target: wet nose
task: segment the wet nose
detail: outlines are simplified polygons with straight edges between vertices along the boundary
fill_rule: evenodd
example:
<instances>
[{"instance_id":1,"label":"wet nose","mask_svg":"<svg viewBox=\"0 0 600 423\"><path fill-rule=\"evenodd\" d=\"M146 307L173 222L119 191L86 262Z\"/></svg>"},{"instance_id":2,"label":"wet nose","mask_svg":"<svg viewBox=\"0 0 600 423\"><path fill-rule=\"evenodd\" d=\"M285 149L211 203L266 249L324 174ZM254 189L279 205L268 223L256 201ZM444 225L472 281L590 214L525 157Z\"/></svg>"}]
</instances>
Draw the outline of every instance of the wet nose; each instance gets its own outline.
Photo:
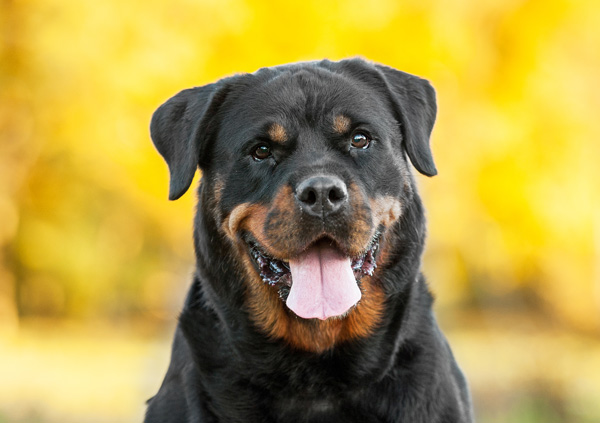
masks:
<instances>
[{"instance_id":1,"label":"wet nose","mask_svg":"<svg viewBox=\"0 0 600 423\"><path fill-rule=\"evenodd\" d=\"M347 188L344 182L338 177L327 175L318 175L306 179L299 184L296 189L296 196L297 200L301 205L304 212L313 216L325 217L335 213L344 208L348 201L348 197Z\"/></svg>"}]
</instances>

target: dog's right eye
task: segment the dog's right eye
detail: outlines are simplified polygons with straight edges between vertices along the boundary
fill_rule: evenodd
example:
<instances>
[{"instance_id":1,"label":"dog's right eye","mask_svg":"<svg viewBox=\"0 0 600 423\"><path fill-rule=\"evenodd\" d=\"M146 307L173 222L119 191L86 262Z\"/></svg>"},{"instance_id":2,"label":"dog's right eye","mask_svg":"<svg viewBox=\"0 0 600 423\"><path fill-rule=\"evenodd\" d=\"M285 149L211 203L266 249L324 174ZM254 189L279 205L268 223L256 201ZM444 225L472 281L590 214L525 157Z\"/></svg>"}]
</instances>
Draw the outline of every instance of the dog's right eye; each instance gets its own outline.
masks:
<instances>
[{"instance_id":1,"label":"dog's right eye","mask_svg":"<svg viewBox=\"0 0 600 423\"><path fill-rule=\"evenodd\" d=\"M261 161L271 156L270 146L263 144L261 144L254 149L251 155L256 161Z\"/></svg>"}]
</instances>

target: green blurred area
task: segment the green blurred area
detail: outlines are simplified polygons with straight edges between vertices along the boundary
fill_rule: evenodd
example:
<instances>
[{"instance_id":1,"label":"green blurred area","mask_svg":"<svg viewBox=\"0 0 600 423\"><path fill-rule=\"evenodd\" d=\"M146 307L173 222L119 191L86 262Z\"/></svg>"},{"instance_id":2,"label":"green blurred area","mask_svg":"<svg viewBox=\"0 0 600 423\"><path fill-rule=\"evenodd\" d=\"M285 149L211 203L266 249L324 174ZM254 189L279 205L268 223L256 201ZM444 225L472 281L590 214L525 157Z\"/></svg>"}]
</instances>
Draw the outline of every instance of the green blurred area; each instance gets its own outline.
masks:
<instances>
[{"instance_id":1,"label":"green blurred area","mask_svg":"<svg viewBox=\"0 0 600 423\"><path fill-rule=\"evenodd\" d=\"M358 55L428 78L438 90L439 114L431 143L440 174L433 179L418 178L430 221L424 270L437 297L437 311L471 384L480 422L590 422L600 420L600 318L600 120L597 116L600 109L600 4L594 0L504 1L441 0L314 1L275 3L247 0L101 2L0 0L0 381L0 422L141 421L144 400L156 391L166 368L170 338L193 266L191 234L194 197L191 192L176 202L167 202L167 167L149 142L148 121L156 106L181 89L211 82L223 76L287 62Z\"/></svg>"}]
</instances>

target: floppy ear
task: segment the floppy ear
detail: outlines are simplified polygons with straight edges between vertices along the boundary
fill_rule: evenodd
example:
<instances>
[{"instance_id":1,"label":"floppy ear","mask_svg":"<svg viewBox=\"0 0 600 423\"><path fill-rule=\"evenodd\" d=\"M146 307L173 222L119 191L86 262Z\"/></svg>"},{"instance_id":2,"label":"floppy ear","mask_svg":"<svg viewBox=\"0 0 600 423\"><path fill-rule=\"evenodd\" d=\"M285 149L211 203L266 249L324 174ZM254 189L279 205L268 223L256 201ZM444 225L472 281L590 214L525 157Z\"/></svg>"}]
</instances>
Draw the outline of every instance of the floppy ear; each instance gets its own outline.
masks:
<instances>
[{"instance_id":1,"label":"floppy ear","mask_svg":"<svg viewBox=\"0 0 600 423\"><path fill-rule=\"evenodd\" d=\"M437 173L429 143L430 135L434 125L437 109L434 88L425 80L417 77L385 66L375 65L382 75L395 107L397 118L401 124L401 129L404 140L405 149L414 167L421 173L428 176L433 176Z\"/></svg>"},{"instance_id":2,"label":"floppy ear","mask_svg":"<svg viewBox=\"0 0 600 423\"><path fill-rule=\"evenodd\" d=\"M170 181L169 200L176 200L186 192L191 184L197 167L208 163L204 153L211 133L215 128L215 115L226 94L220 82L182 91L170 99L156 110L152 117L150 128L152 140L156 148L168 164L170 175Z\"/></svg>"}]
</instances>

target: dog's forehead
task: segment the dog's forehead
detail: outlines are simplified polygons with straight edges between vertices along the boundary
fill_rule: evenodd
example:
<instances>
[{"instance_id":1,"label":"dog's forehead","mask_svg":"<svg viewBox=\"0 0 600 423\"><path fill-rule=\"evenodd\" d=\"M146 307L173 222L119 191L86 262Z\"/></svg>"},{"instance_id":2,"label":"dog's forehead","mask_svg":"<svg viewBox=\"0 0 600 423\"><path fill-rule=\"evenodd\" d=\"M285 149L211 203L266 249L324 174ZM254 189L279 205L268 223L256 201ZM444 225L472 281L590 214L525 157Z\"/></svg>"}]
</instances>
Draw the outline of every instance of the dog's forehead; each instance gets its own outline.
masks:
<instances>
[{"instance_id":1,"label":"dog's forehead","mask_svg":"<svg viewBox=\"0 0 600 423\"><path fill-rule=\"evenodd\" d=\"M273 131L280 135L287 126L299 126L306 125L315 127L326 122L335 126L338 130L349 125L350 116L360 116L366 119L388 114L386 99L370 87L342 73L337 73L311 66L291 68L293 69L266 69L253 74L244 76L245 82L242 89L226 107L225 118L236 122L235 129L249 132L270 123L282 125L274 127Z\"/></svg>"},{"instance_id":2,"label":"dog's forehead","mask_svg":"<svg viewBox=\"0 0 600 423\"><path fill-rule=\"evenodd\" d=\"M255 88L253 95L263 100L267 104L275 104L279 107L287 107L295 111L316 108L320 110L331 108L343 102L366 100L367 96L362 87L352 84L348 77L328 71L308 68L310 69L301 69L294 72L285 71L273 78L261 81Z\"/></svg>"}]
</instances>

